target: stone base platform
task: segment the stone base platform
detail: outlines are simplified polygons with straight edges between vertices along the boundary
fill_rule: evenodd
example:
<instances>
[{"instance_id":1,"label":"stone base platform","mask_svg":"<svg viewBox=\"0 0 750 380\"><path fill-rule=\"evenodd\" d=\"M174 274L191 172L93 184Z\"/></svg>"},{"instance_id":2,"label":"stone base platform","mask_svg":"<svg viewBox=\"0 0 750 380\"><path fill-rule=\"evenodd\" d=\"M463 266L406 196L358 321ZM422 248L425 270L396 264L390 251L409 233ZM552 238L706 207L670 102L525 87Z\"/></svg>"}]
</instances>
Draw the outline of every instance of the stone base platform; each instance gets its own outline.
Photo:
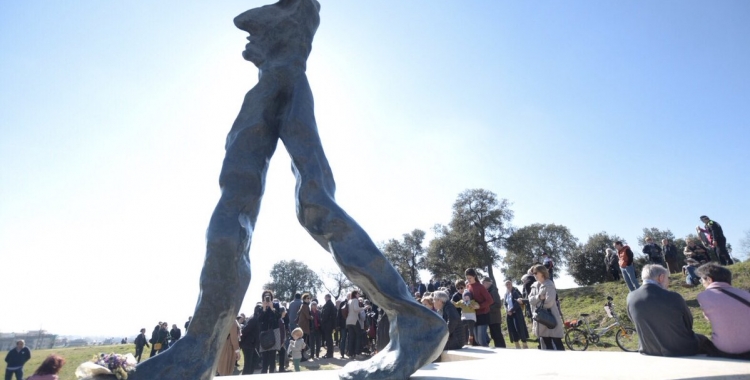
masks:
<instances>
[{"instance_id":1,"label":"stone base platform","mask_svg":"<svg viewBox=\"0 0 750 380\"><path fill-rule=\"evenodd\" d=\"M536 379L572 380L587 379L593 380L674 379L749 380L750 376L750 362L737 360L710 358L703 356L684 358L669 358L648 356L635 353L594 351L577 352L571 351L560 352L550 351L468 347L461 350L443 352L440 363L433 363L423 367L413 375L410 379L429 380L461 380ZM298 373L283 373L234 377L247 377L243 380L301 379L308 380L338 380L337 371L306 371Z\"/></svg>"}]
</instances>

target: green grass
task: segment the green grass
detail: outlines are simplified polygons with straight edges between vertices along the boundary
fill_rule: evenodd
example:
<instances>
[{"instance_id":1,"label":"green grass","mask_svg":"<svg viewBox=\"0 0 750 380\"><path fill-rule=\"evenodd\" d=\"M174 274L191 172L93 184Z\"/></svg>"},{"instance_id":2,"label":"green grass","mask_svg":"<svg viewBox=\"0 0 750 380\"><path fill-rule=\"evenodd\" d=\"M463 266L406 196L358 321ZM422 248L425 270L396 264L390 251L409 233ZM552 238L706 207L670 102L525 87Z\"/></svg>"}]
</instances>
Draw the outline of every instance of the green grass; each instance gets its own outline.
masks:
<instances>
[{"instance_id":1,"label":"green grass","mask_svg":"<svg viewBox=\"0 0 750 380\"><path fill-rule=\"evenodd\" d=\"M625 306L628 290L624 283L620 281L573 289L560 290L559 295L565 320L578 319L581 312L590 314L589 321L602 326L613 322L607 318L603 306L608 295L614 298L615 312L628 323ZM25 365L25 376L30 376L48 355L55 353L64 357L67 362L60 375L60 380L75 380L74 372L78 365L89 360L95 355L112 352L121 354L134 353L134 347L131 343L124 345L95 346L38 350L33 351L31 360ZM705 319L696 300L697 294L703 291L703 287L683 288L684 277L680 274L670 275L670 290L680 293L685 298L694 318L694 332L710 336L711 332L710 324ZM733 286L750 291L750 262L743 262L730 267L733 273ZM602 340L599 346L590 345L588 350L609 350L620 351L614 342L614 338L611 334ZM312 363L302 366L301 370L328 370L341 368L335 364L323 364L319 366ZM508 340L507 331L503 331L508 349L515 347ZM6 365L3 361L0 365L0 374L4 374ZM144 353L144 360L151 351L146 349ZM503 329L507 328L503 322ZM537 347L532 344L531 348Z\"/></svg>"}]
</instances>

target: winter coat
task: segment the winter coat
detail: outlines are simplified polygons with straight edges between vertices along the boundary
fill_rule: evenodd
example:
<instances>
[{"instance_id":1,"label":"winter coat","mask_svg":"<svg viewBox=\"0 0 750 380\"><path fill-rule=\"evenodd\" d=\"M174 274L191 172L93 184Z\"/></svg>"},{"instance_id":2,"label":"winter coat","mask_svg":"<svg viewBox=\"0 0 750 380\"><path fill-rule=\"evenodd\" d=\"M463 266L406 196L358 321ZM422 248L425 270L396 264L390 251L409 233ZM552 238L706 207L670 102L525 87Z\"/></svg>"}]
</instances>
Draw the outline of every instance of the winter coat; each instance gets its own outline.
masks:
<instances>
[{"instance_id":1,"label":"winter coat","mask_svg":"<svg viewBox=\"0 0 750 380\"><path fill-rule=\"evenodd\" d=\"M296 322L299 328L302 328L303 334L308 335L310 332L310 323L312 319L310 308L308 303L303 302L300 308L298 313Z\"/></svg>"},{"instance_id":2,"label":"winter coat","mask_svg":"<svg viewBox=\"0 0 750 380\"><path fill-rule=\"evenodd\" d=\"M544 308L549 309L552 314L557 319L557 325L554 329L550 329L535 321L533 323L533 331L537 337L554 338L563 338L564 334L564 329L563 322L556 303L557 294L554 282L547 278L544 282L537 282L532 285L528 300L533 312L542 303ZM539 299L544 294L544 300Z\"/></svg>"},{"instance_id":3,"label":"winter coat","mask_svg":"<svg viewBox=\"0 0 750 380\"><path fill-rule=\"evenodd\" d=\"M494 283L487 289L493 300L493 302L490 308L490 324L502 324L502 305L501 298L499 294L498 289Z\"/></svg>"},{"instance_id":4,"label":"winter coat","mask_svg":"<svg viewBox=\"0 0 750 380\"><path fill-rule=\"evenodd\" d=\"M233 321L227 339L220 352L217 369L218 374L222 376L227 376L232 375L235 369L236 357L236 353L239 349L239 343L240 325L235 321Z\"/></svg>"},{"instance_id":5,"label":"winter coat","mask_svg":"<svg viewBox=\"0 0 750 380\"><path fill-rule=\"evenodd\" d=\"M355 298L347 301L348 309L348 315L346 319L346 326L353 325L357 325L359 317L359 313L362 308L359 303L359 300Z\"/></svg>"},{"instance_id":6,"label":"winter coat","mask_svg":"<svg viewBox=\"0 0 750 380\"><path fill-rule=\"evenodd\" d=\"M324 305L321 315L321 326L323 331L333 331L336 326L336 308L332 301L328 300Z\"/></svg>"}]
</instances>

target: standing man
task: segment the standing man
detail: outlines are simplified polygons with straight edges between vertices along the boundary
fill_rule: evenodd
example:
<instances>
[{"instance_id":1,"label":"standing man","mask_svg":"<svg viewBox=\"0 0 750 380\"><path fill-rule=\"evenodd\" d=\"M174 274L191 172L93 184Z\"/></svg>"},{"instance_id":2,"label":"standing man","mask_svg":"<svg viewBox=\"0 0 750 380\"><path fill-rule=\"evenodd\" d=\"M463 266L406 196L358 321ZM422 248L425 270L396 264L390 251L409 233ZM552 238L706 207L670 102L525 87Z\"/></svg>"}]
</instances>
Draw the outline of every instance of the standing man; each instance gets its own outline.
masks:
<instances>
[{"instance_id":1,"label":"standing man","mask_svg":"<svg viewBox=\"0 0 750 380\"><path fill-rule=\"evenodd\" d=\"M323 340L323 344L326 348L326 353L325 358L333 358L334 347L333 336L332 334L336 327L336 308L332 301L332 297L329 293L324 296L325 301L321 315L322 322L321 327L322 336Z\"/></svg>"},{"instance_id":2,"label":"standing man","mask_svg":"<svg viewBox=\"0 0 750 380\"><path fill-rule=\"evenodd\" d=\"M292 331L298 327L297 319L300 308L302 304L301 294L297 293L294 295L294 299L289 305L288 310L289 322L290 326L289 327L289 331Z\"/></svg>"},{"instance_id":3,"label":"standing man","mask_svg":"<svg viewBox=\"0 0 750 380\"><path fill-rule=\"evenodd\" d=\"M614 281L619 281L620 279L621 273L618 262L619 258L616 251L611 248L606 248L605 261L604 259L606 271L611 275Z\"/></svg>"},{"instance_id":4,"label":"standing man","mask_svg":"<svg viewBox=\"0 0 750 380\"><path fill-rule=\"evenodd\" d=\"M175 325L177 324L172 324L172 328L169 332L170 337L170 341L169 346L173 345L176 341L180 339L182 334L180 329Z\"/></svg>"},{"instance_id":5,"label":"standing man","mask_svg":"<svg viewBox=\"0 0 750 380\"><path fill-rule=\"evenodd\" d=\"M652 241L654 240L650 237L646 237L645 242L646 243L643 249L643 253L647 255L651 263L664 266L666 268L662 255L662 249Z\"/></svg>"},{"instance_id":6,"label":"standing man","mask_svg":"<svg viewBox=\"0 0 750 380\"><path fill-rule=\"evenodd\" d=\"M640 352L647 355L676 357L677 356L691 356L699 353L699 338L693 331L693 317L684 299L680 294L667 290L669 283L669 273L665 267L658 265L650 264L645 266L642 272L643 285L638 289L629 293L627 297L627 309L629 317L634 323L637 331L640 344Z\"/></svg>"},{"instance_id":7,"label":"standing man","mask_svg":"<svg viewBox=\"0 0 750 380\"><path fill-rule=\"evenodd\" d=\"M184 327L186 334L187 332L187 331L192 319L192 316L189 316L187 321L185 322Z\"/></svg>"},{"instance_id":8,"label":"standing man","mask_svg":"<svg viewBox=\"0 0 750 380\"><path fill-rule=\"evenodd\" d=\"M726 244L726 238L723 233L723 230L720 224L703 215L700 218L703 223L705 223L705 227L712 237L712 243L716 253L716 255L722 265L732 265L733 261L729 255Z\"/></svg>"},{"instance_id":9,"label":"standing man","mask_svg":"<svg viewBox=\"0 0 750 380\"><path fill-rule=\"evenodd\" d=\"M29 348L25 346L25 340L18 340L16 343L16 347L10 350L6 356L5 361L7 365L5 375L5 380L11 380L13 374L15 374L17 380L24 380L23 371L23 367L27 361L31 358L31 354Z\"/></svg>"},{"instance_id":10,"label":"standing man","mask_svg":"<svg viewBox=\"0 0 750 380\"><path fill-rule=\"evenodd\" d=\"M139 335L135 338L134 342L135 346L135 357L138 364L141 360L143 351L145 346L150 347L145 336L146 329L142 328Z\"/></svg>"},{"instance_id":11,"label":"standing man","mask_svg":"<svg viewBox=\"0 0 750 380\"><path fill-rule=\"evenodd\" d=\"M620 241L615 241L614 246L618 253L618 261L622 275L630 292L631 292L637 289L639 285L635 273L633 258L633 253L629 246L625 245Z\"/></svg>"},{"instance_id":12,"label":"standing man","mask_svg":"<svg viewBox=\"0 0 750 380\"><path fill-rule=\"evenodd\" d=\"M490 279L487 277L482 280L482 285L486 288L493 300L493 302L490 306L490 319L489 326L490 336L493 341L496 348L505 348L506 344L502 332L502 304L498 289Z\"/></svg>"}]
</instances>

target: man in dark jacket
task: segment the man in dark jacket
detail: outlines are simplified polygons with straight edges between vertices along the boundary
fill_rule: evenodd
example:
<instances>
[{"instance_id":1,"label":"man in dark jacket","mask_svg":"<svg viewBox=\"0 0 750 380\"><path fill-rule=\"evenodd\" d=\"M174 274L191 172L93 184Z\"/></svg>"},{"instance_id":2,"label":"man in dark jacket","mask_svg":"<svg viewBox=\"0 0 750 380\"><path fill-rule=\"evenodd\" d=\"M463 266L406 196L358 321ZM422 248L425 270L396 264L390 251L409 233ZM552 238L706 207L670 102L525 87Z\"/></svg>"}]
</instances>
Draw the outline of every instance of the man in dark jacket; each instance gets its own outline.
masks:
<instances>
[{"instance_id":1,"label":"man in dark jacket","mask_svg":"<svg viewBox=\"0 0 750 380\"><path fill-rule=\"evenodd\" d=\"M294 295L294 300L290 303L288 308L289 326L289 330L292 331L298 327L297 320L297 316L299 311L302 304L301 294L298 293Z\"/></svg>"},{"instance_id":2,"label":"man in dark jacket","mask_svg":"<svg viewBox=\"0 0 750 380\"><path fill-rule=\"evenodd\" d=\"M12 375L16 374L16 380L23 380L23 367L27 361L31 358L31 354L29 348L25 346L25 340L18 340L16 343L16 347L10 350L6 356L5 361L7 365L5 375L5 380L11 380Z\"/></svg>"},{"instance_id":3,"label":"man in dark jacket","mask_svg":"<svg viewBox=\"0 0 750 380\"><path fill-rule=\"evenodd\" d=\"M644 254L645 254L649 257L650 263L655 264L661 265L665 267L666 266L662 257L662 249L658 245L654 243L652 237L647 237L645 240L645 245L642 250Z\"/></svg>"},{"instance_id":4,"label":"man in dark jacket","mask_svg":"<svg viewBox=\"0 0 750 380\"><path fill-rule=\"evenodd\" d=\"M662 266L653 264L645 265L642 273L643 285L639 288L629 293L627 297L627 308L629 317L634 323L637 331L640 344L640 352L647 355L662 356L691 356L699 353L699 338L693 331L693 317L685 301L680 294L667 290L669 283L669 272Z\"/></svg>"},{"instance_id":5,"label":"man in dark jacket","mask_svg":"<svg viewBox=\"0 0 750 380\"><path fill-rule=\"evenodd\" d=\"M172 328L169 332L170 340L169 346L170 344L170 346L180 339L182 334L180 329L178 328L176 324L172 324Z\"/></svg>"},{"instance_id":6,"label":"man in dark jacket","mask_svg":"<svg viewBox=\"0 0 750 380\"><path fill-rule=\"evenodd\" d=\"M261 305L259 302L255 307L253 315L247 319L241 333L240 347L242 351L244 359L244 366L242 372L243 375L249 374L253 374L255 368L259 366L260 362L259 349L259 339L260 329L259 322L262 309Z\"/></svg>"},{"instance_id":7,"label":"man in dark jacket","mask_svg":"<svg viewBox=\"0 0 750 380\"><path fill-rule=\"evenodd\" d=\"M146 329L142 328L139 335L135 338L134 342L135 346L135 357L138 363L141 361L142 353L145 346L150 347L145 336Z\"/></svg>"},{"instance_id":8,"label":"man in dark jacket","mask_svg":"<svg viewBox=\"0 0 750 380\"><path fill-rule=\"evenodd\" d=\"M321 315L322 323L321 327L322 331L323 343L326 348L326 353L325 358L333 358L334 347L332 334L336 326L336 308L332 301L332 296L328 293L325 297L325 301Z\"/></svg>"},{"instance_id":9,"label":"man in dark jacket","mask_svg":"<svg viewBox=\"0 0 750 380\"><path fill-rule=\"evenodd\" d=\"M492 281L487 277L482 280L482 283L488 291L493 299L493 303L490 307L490 322L489 326L490 334L496 348L505 348L506 344L502 332L502 303L498 289Z\"/></svg>"},{"instance_id":10,"label":"man in dark jacket","mask_svg":"<svg viewBox=\"0 0 750 380\"><path fill-rule=\"evenodd\" d=\"M721 225L704 215L700 217L701 221L705 223L705 227L709 232L712 238L712 243L716 253L716 255L722 265L731 265L734 263L730 256L726 245L727 243L726 238L723 233Z\"/></svg>"}]
</instances>

